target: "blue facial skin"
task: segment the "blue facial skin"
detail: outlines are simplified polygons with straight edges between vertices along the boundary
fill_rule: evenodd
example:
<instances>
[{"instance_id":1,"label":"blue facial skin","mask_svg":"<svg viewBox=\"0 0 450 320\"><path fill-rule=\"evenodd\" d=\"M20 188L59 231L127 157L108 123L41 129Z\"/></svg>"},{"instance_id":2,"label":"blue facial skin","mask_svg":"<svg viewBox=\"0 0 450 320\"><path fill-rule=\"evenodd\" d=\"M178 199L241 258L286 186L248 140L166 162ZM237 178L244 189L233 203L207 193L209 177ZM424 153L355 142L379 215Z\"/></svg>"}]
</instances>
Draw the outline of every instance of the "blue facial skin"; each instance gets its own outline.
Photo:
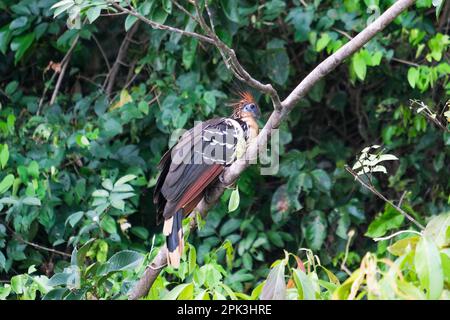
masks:
<instances>
[{"instance_id":1,"label":"blue facial skin","mask_svg":"<svg viewBox=\"0 0 450 320\"><path fill-rule=\"evenodd\" d=\"M255 117L255 118L259 118L261 115L259 108L253 103L249 103L251 104L246 104L243 109L243 111L252 113Z\"/></svg>"}]
</instances>

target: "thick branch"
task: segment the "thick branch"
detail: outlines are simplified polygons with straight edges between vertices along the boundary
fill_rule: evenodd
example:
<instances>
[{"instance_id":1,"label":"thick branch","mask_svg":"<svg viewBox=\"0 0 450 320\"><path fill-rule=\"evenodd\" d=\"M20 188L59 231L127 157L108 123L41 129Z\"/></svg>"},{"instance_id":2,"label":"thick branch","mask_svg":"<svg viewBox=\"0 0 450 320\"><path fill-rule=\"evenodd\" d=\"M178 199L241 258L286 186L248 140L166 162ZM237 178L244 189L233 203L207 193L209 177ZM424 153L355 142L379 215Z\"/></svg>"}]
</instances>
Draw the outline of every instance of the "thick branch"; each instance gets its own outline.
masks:
<instances>
[{"instance_id":1,"label":"thick branch","mask_svg":"<svg viewBox=\"0 0 450 320\"><path fill-rule=\"evenodd\" d=\"M257 156L258 148L256 147L265 145L272 132L272 130L278 128L282 121L286 116L295 106L311 89L316 83L332 71L347 58L357 51L362 47L404 11L416 1L413 0L399 0L365 29L336 52L321 63L305 78L299 84L284 101L280 103L277 101L278 95L276 91L270 84L265 85L252 78L239 63L233 50L227 47L215 34L214 38L211 33L207 38L209 43L214 44L221 53L226 53L231 60L233 74L251 86L263 92L271 95L275 108L259 135L257 140L250 144L244 158L237 161L225 171L220 181L210 190L202 201L198 205L196 210L205 216L209 209L219 198L223 193L226 187L231 184L236 180L249 164L248 159L253 159ZM129 295L129 299L138 299L146 294L162 269L167 263L165 247L163 247L154 259L150 267L144 272L144 276L137 283ZM212 30L208 27L205 31L208 34ZM195 223L191 229L195 229Z\"/></svg>"}]
</instances>

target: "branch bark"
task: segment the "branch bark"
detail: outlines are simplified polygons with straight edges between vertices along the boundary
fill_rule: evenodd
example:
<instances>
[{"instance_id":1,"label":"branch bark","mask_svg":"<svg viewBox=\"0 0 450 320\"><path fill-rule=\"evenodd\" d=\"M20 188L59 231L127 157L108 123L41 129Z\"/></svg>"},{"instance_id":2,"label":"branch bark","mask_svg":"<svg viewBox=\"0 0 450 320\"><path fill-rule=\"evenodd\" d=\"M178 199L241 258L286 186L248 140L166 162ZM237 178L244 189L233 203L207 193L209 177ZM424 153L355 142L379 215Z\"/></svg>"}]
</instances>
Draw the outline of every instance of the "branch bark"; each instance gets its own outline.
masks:
<instances>
[{"instance_id":1,"label":"branch bark","mask_svg":"<svg viewBox=\"0 0 450 320\"><path fill-rule=\"evenodd\" d=\"M213 29L207 26L203 19L199 17L203 30L208 36L205 42L212 44L220 51L227 65L236 77L251 86L271 96L274 104L274 110L255 141L250 144L244 158L237 161L224 172L219 182L211 189L210 189L195 210L205 216L210 208L219 198L223 193L226 187L232 184L249 165L248 159L255 159L259 146L265 145L273 130L278 128L287 115L295 106L311 89L314 85L332 71L346 59L361 48L398 16L415 2L414 0L399 0L361 32L336 52L321 63L297 85L284 101L279 102L278 93L270 84L263 84L254 79L250 75L240 64L233 50L227 46L214 34ZM160 272L166 264L166 250L165 245L158 253L144 273L142 278L137 282L129 294L129 299L138 299L146 295ZM134 15L154 27L153 23L146 22L135 11ZM201 14L197 2L193 1L199 14ZM191 231L196 228L195 223L191 227ZM169 28L163 28L156 26L161 29L172 30ZM195 37L203 41L196 33ZM191 216L195 218L194 212Z\"/></svg>"}]
</instances>

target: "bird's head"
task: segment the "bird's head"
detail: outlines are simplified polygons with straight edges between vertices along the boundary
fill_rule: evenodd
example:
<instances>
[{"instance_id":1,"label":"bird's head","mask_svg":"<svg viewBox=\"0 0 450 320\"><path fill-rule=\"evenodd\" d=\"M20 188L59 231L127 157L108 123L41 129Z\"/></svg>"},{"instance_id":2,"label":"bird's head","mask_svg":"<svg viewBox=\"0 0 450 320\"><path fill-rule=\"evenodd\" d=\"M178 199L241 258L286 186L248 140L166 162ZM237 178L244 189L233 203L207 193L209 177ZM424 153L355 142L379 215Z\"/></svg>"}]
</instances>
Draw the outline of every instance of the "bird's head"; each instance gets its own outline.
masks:
<instances>
[{"instance_id":1,"label":"bird's head","mask_svg":"<svg viewBox=\"0 0 450 320\"><path fill-rule=\"evenodd\" d=\"M233 114L233 118L238 118L251 117L257 119L261 116L260 110L253 96L250 92L246 91L244 92L239 92L239 99L232 104L234 109Z\"/></svg>"}]
</instances>

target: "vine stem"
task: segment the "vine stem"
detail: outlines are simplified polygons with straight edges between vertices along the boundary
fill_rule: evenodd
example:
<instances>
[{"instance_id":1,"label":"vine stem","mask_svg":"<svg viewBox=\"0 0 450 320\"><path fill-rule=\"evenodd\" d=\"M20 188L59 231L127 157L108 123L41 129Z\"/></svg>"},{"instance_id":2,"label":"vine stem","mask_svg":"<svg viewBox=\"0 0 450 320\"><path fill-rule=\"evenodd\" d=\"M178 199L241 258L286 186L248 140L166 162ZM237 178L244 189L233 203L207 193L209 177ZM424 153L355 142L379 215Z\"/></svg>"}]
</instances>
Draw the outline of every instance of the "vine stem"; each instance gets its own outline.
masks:
<instances>
[{"instance_id":1,"label":"vine stem","mask_svg":"<svg viewBox=\"0 0 450 320\"><path fill-rule=\"evenodd\" d=\"M422 236L422 234L423 233L412 230L403 230L396 232L388 236L384 237L373 238L373 240L377 242L379 241L388 240L398 235L406 233L411 233L416 234L420 236Z\"/></svg>"}]
</instances>

